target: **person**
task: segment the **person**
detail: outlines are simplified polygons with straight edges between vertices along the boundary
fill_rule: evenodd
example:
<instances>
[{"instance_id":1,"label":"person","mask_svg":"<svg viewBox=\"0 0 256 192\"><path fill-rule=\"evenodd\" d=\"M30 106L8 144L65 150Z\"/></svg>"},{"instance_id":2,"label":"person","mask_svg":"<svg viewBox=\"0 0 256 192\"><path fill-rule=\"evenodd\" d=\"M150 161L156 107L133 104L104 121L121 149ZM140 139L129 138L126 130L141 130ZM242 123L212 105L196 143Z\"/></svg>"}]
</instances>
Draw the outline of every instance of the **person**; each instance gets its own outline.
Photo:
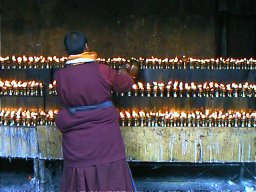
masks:
<instances>
[{"instance_id":1,"label":"person","mask_svg":"<svg viewBox=\"0 0 256 192\"><path fill-rule=\"evenodd\" d=\"M57 128L61 131L62 135L63 158L64 160L60 191L136 191L133 179L126 159L125 148L119 125L119 112L113 104L111 100L111 90L118 92L129 91L134 83L134 81L130 74L136 74L137 68L127 64L128 69L116 70L104 64L100 64L96 62L97 53L88 51L88 41L84 34L80 32L68 32L65 37L64 42L65 48L69 56L65 65L66 67L57 70L54 75L58 96L62 104L62 106L55 120Z\"/></svg>"}]
</instances>

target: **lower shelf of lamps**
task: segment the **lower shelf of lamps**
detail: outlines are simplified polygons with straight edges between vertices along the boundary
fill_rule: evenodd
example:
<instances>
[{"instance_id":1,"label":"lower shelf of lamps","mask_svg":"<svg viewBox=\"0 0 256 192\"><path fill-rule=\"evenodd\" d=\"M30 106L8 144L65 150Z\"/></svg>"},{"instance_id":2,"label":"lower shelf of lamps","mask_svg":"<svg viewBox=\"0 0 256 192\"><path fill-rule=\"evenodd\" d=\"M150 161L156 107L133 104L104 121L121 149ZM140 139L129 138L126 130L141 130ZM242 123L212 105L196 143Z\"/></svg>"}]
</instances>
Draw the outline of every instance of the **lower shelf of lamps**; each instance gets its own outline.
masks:
<instances>
[{"instance_id":1,"label":"lower shelf of lamps","mask_svg":"<svg viewBox=\"0 0 256 192\"><path fill-rule=\"evenodd\" d=\"M242 126L222 126L224 125L218 126L197 126L162 126L158 125L152 126L154 125L148 126L146 125L142 126L136 125L138 126L130 125L120 125L121 129L123 127L131 129L137 128L141 128L162 129L176 129L174 128L185 129L197 128L206 129L256 129L256 127L255 125L247 126L246 125ZM14 123L11 125L8 121L8 124L4 123L6 124L1 123L0 126L1 127L21 128L33 128L41 126L55 126L55 124L52 120L45 124L32 123L28 124L24 124L20 123L20 124Z\"/></svg>"},{"instance_id":2,"label":"lower shelf of lamps","mask_svg":"<svg viewBox=\"0 0 256 192\"><path fill-rule=\"evenodd\" d=\"M126 148L127 159L132 161L145 162L181 162L200 163L215 162L219 163L232 162L256 162L256 146L255 142L256 138L256 129L252 128L214 127L210 128L206 127L121 127L123 137ZM0 157L38 157L42 159L62 159L61 134L55 126L38 126L33 128L19 127L0 127Z\"/></svg>"}]
</instances>

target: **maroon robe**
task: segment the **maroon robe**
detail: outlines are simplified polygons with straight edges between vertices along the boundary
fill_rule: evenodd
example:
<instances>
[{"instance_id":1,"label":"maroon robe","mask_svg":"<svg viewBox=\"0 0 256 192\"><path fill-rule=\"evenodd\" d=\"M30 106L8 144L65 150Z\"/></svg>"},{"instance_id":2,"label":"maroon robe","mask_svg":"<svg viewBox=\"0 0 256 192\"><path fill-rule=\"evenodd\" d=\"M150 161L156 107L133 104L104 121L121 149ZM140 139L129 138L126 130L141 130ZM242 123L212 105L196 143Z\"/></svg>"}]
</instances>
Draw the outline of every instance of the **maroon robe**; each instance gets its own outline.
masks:
<instances>
[{"instance_id":1,"label":"maroon robe","mask_svg":"<svg viewBox=\"0 0 256 192\"><path fill-rule=\"evenodd\" d=\"M60 69L55 74L55 79L57 82L57 89L58 95L64 107L61 108L56 118L56 124L58 128L62 133L62 141L64 162L64 166L62 182L62 190L74 191L101 190L115 190L132 191L132 185L128 166L125 160L126 158L124 145L119 125L119 113L116 108L112 106L105 108L86 111L77 111L74 115L65 108L69 107L89 105L96 105L106 101L111 100L111 90L121 92L130 90L134 82L130 76L125 72L120 73L106 65L93 62L83 64L75 65ZM113 174L117 174L113 181L104 179ZM95 176L99 180L97 184L89 185ZM119 187L117 183L121 183ZM120 181L115 180L119 178Z\"/></svg>"}]
</instances>

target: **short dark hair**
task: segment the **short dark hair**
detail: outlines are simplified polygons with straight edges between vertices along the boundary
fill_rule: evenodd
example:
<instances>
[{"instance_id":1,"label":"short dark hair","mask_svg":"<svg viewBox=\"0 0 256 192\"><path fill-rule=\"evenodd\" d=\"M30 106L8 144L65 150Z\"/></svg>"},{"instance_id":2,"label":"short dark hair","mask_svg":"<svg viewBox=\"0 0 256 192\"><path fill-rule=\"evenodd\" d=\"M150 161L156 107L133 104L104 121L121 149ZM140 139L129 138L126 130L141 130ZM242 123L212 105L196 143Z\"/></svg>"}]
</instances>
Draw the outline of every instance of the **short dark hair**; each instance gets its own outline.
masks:
<instances>
[{"instance_id":1,"label":"short dark hair","mask_svg":"<svg viewBox=\"0 0 256 192\"><path fill-rule=\"evenodd\" d=\"M85 35L81 32L73 31L75 32L69 32L65 35L64 42L65 49L68 54L68 55L72 55L79 54L83 52L84 52L86 42L87 44L88 42L88 41Z\"/></svg>"}]
</instances>

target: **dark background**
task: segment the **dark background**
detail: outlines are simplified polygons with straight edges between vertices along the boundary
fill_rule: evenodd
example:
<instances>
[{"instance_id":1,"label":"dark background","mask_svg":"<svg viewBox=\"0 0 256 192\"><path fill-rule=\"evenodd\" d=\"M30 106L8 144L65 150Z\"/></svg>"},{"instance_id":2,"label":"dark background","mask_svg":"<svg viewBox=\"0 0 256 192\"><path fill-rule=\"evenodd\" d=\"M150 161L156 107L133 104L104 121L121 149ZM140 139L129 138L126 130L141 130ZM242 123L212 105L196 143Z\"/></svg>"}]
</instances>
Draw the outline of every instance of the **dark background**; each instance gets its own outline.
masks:
<instances>
[{"instance_id":1,"label":"dark background","mask_svg":"<svg viewBox=\"0 0 256 192\"><path fill-rule=\"evenodd\" d=\"M2 56L11 55L13 54L18 55L24 54L29 55L56 55L61 56L66 54L63 47L63 38L66 32L72 30L78 30L83 32L88 36L91 49L97 51L100 57L114 57L118 56L127 57L148 57L152 56L161 57L187 56L205 58L221 56L239 58L256 56L256 21L255 17L256 9L256 0L106 0L108 1L99 0L0 0L1 11L2 41L1 48Z\"/></svg>"}]
</instances>

